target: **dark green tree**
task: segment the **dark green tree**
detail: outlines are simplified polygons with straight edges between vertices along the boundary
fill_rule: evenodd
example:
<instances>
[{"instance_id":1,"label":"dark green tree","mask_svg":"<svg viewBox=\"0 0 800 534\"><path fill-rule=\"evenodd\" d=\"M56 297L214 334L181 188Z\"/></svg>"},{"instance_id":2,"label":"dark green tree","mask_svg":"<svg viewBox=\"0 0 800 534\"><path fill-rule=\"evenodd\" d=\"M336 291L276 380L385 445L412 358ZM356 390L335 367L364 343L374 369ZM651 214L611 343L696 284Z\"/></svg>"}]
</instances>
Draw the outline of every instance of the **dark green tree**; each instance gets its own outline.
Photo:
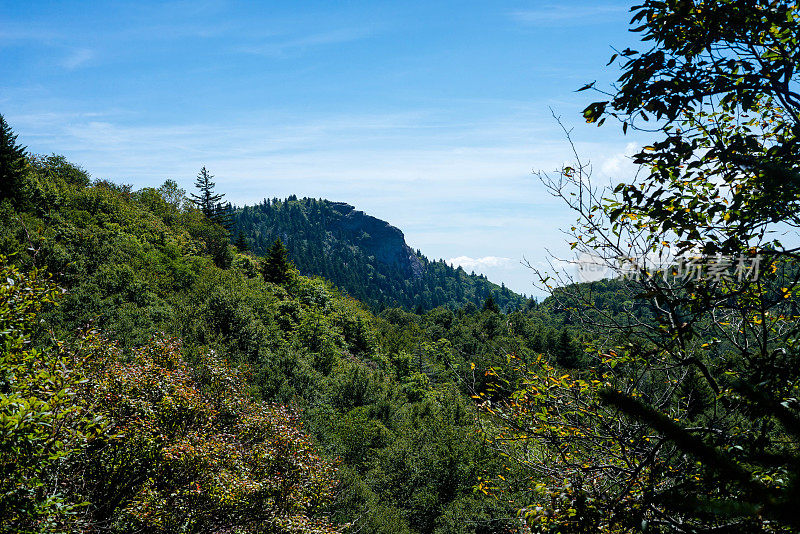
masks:
<instances>
[{"instance_id":1,"label":"dark green tree","mask_svg":"<svg viewBox=\"0 0 800 534\"><path fill-rule=\"evenodd\" d=\"M203 166L196 179L195 186L200 194L191 194L191 200L208 218L217 222L221 214L221 206L220 202L224 195L215 193L214 190L216 184L211 181L214 176Z\"/></svg>"},{"instance_id":2,"label":"dark green tree","mask_svg":"<svg viewBox=\"0 0 800 534\"><path fill-rule=\"evenodd\" d=\"M562 329L558 337L555 347L555 351L556 361L560 366L568 368L576 368L580 366L580 360L578 356L574 341L570 333L567 329Z\"/></svg>"},{"instance_id":3,"label":"dark green tree","mask_svg":"<svg viewBox=\"0 0 800 534\"><path fill-rule=\"evenodd\" d=\"M0 200L8 198L15 198L20 194L24 180L24 170L26 151L26 147L17 144L17 136L0 113Z\"/></svg>"},{"instance_id":4,"label":"dark green tree","mask_svg":"<svg viewBox=\"0 0 800 534\"><path fill-rule=\"evenodd\" d=\"M224 227L226 230L231 231L234 225L234 214L233 216L234 209L230 202L224 204L220 203L216 205L216 212L213 219L216 223Z\"/></svg>"},{"instance_id":5,"label":"dark green tree","mask_svg":"<svg viewBox=\"0 0 800 534\"><path fill-rule=\"evenodd\" d=\"M238 231L236 239L234 244L240 252L247 252L251 250L247 242L243 233Z\"/></svg>"},{"instance_id":6,"label":"dark green tree","mask_svg":"<svg viewBox=\"0 0 800 534\"><path fill-rule=\"evenodd\" d=\"M489 295L486 299L483 306L483 310L497 313L501 312L493 296Z\"/></svg>"},{"instance_id":7,"label":"dark green tree","mask_svg":"<svg viewBox=\"0 0 800 534\"><path fill-rule=\"evenodd\" d=\"M283 284L289 281L291 275L292 265L288 258L288 252L282 241L278 238L273 243L262 262L262 274L265 281L277 284Z\"/></svg>"}]
</instances>

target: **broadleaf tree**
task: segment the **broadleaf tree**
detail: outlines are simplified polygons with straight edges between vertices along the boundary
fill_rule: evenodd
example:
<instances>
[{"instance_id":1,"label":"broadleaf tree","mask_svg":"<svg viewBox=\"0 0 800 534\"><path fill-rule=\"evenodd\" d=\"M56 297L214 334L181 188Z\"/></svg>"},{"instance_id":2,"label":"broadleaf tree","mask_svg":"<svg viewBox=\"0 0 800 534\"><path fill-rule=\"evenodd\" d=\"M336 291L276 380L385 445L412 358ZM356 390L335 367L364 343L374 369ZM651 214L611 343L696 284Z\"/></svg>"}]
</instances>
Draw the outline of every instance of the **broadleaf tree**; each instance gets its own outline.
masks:
<instances>
[{"instance_id":1,"label":"broadleaf tree","mask_svg":"<svg viewBox=\"0 0 800 534\"><path fill-rule=\"evenodd\" d=\"M616 283L629 304L619 313L596 306L591 284L560 285L544 275L541 280L552 288L552 303L592 332L594 340L585 348L592 360L587 372L566 372L543 359L524 362L510 356L508 369L493 369L499 385L515 390L503 400L482 401L499 423L487 430L494 446L532 475L509 485L527 484L531 493L523 511L537 531L686 532L795 532L799 528L800 474L800 366L796 365L800 325L797 307L797 225L800 212L798 172L800 26L795 2L758 0L666 1L648 0L632 8L634 29L650 47L646 52L620 51L622 75L607 100L592 103L583 114L590 123L618 119L624 129L655 130L656 138L633 157L641 169L636 178L606 190L592 185L589 165L580 160L554 173L539 173L546 186L578 213L571 246L616 273Z\"/></svg>"},{"instance_id":2,"label":"broadleaf tree","mask_svg":"<svg viewBox=\"0 0 800 534\"><path fill-rule=\"evenodd\" d=\"M0 532L63 532L80 530L86 504L67 482L70 478L71 466L104 431L106 423L103 418L91 413L90 404L79 395L85 374L75 365L75 354L58 344L42 350L32 347L31 339L38 326L37 316L54 303L60 292L53 282L41 270L24 274L0 257Z\"/></svg>"}]
</instances>

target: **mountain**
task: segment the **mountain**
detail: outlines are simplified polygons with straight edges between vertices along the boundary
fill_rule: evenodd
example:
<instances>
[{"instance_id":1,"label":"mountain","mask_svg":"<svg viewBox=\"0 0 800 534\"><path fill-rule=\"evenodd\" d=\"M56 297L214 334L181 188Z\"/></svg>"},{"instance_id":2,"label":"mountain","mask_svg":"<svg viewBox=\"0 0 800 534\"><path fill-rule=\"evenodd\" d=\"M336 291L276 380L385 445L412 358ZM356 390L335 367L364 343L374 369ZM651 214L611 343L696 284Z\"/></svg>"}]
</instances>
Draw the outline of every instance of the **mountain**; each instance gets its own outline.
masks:
<instances>
[{"instance_id":1,"label":"mountain","mask_svg":"<svg viewBox=\"0 0 800 534\"><path fill-rule=\"evenodd\" d=\"M254 253L263 256L277 237L283 241L292 260L303 275L320 276L331 281L343 291L376 309L399 306L411 309L428 310L440 306L461 307L470 303L481 307L490 295L501 309L515 309L525 303L525 297L487 280L485 276L467 273L460 267L451 267L442 260L432 261L407 246L402 231L386 222L366 214L345 203L291 196L284 200L266 199L256 206L246 206L234 211L234 234L240 234Z\"/></svg>"}]
</instances>

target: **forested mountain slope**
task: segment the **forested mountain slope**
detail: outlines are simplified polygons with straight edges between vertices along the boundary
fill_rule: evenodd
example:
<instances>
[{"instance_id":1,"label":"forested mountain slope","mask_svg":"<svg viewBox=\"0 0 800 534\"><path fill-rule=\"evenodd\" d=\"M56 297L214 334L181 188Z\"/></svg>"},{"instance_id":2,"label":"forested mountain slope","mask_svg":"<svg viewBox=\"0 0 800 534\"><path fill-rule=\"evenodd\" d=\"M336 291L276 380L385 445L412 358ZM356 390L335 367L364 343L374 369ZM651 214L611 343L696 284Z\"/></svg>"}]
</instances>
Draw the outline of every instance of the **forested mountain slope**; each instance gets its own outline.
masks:
<instances>
[{"instance_id":1,"label":"forested mountain slope","mask_svg":"<svg viewBox=\"0 0 800 534\"><path fill-rule=\"evenodd\" d=\"M280 238L288 249L290 257L302 274L322 276L332 282L343 291L376 309L398 306L422 311L441 306L455 308L470 303L480 306L490 295L501 309L515 309L525 303L524 297L488 281L485 276L466 273L462 268L454 268L441 261L431 261L407 245L401 231L386 222L366 214L345 203L309 198L298 199L292 196L284 200L266 199L260 204L235 210L234 234L240 234L256 254L264 255L275 239Z\"/></svg>"},{"instance_id":2,"label":"forested mountain slope","mask_svg":"<svg viewBox=\"0 0 800 534\"><path fill-rule=\"evenodd\" d=\"M58 524L57 531L114 532L327 532L334 524L359 533L506 533L519 526L513 502L488 499L474 491L480 480L503 470L501 459L482 442L470 388L485 387L486 379L474 384L473 368L505 361L505 345L525 345L495 308L457 312L443 309L421 316L397 310L378 317L322 279L301 277L295 270L279 285L262 277L263 259L230 246L227 232L189 204L173 182L140 190L95 179L60 156L27 157L12 196L0 201L0 251L14 267L1 260L0 319L3 417L20 420L2 431L0 466L5 474L0 505L0 522L16 533ZM519 311L515 324L544 341L557 338ZM56 441L39 439L50 432L50 416L65 419Z\"/></svg>"}]
</instances>

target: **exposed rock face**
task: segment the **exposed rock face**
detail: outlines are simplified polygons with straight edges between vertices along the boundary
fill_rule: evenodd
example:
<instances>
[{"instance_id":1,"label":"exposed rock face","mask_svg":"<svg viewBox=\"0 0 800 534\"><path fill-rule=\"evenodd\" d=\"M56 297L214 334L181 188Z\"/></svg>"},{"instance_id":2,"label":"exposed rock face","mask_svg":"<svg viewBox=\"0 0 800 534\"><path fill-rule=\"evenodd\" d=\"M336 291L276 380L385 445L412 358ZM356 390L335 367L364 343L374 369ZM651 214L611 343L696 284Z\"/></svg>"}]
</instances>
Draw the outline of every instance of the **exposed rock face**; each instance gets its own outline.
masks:
<instances>
[{"instance_id":1,"label":"exposed rock face","mask_svg":"<svg viewBox=\"0 0 800 534\"><path fill-rule=\"evenodd\" d=\"M413 251L405 242L402 231L384 221L366 214L343 202L330 202L330 206L342 216L338 221L328 221L328 231L339 231L359 246L378 261L399 268L415 278L421 275L424 270L422 263Z\"/></svg>"}]
</instances>

